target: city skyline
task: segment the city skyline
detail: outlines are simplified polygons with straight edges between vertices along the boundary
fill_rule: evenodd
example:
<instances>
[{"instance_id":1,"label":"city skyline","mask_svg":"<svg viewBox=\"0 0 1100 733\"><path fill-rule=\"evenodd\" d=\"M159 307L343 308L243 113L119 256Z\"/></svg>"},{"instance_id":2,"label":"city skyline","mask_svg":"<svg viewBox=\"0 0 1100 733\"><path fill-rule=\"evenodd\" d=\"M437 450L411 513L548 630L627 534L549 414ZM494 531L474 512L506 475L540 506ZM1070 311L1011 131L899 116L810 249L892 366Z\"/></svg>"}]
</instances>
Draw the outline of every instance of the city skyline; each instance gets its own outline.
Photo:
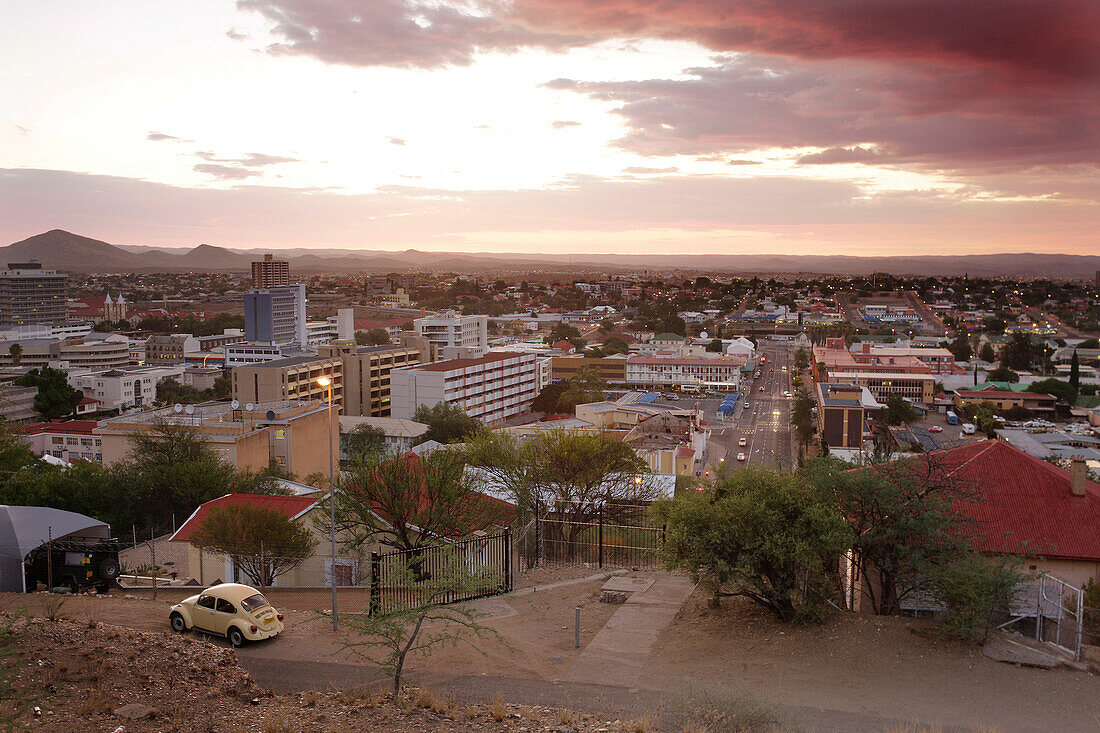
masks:
<instances>
[{"instance_id":1,"label":"city skyline","mask_svg":"<svg viewBox=\"0 0 1100 733\"><path fill-rule=\"evenodd\" d=\"M968 254L1011 252L1099 254L1100 55L1093 40L1100 26L1100 9L1085 2L883 3L760 0L751 3L548 0L449 3L211 0L186 4L120 2L96 7L17 2L5 6L0 97L12 102L0 122L0 234L6 244L55 227L120 244L187 247L203 242L229 247L407 249L465 252L664 254Z\"/></svg>"}]
</instances>

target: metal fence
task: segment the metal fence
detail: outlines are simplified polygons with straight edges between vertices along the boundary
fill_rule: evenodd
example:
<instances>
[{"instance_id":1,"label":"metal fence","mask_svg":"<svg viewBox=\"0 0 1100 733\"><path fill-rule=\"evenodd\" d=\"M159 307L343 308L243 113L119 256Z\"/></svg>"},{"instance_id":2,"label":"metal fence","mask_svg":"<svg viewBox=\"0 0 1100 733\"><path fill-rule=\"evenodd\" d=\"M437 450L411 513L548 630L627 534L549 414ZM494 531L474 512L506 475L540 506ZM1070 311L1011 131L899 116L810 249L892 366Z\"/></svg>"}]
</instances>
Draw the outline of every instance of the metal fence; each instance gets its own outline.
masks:
<instances>
[{"instance_id":1,"label":"metal fence","mask_svg":"<svg viewBox=\"0 0 1100 733\"><path fill-rule=\"evenodd\" d=\"M521 557L526 568L555 565L606 567L655 567L659 562L659 552L664 543L665 530L649 518L647 505L557 501L553 502L537 502L532 516L522 529L519 545Z\"/></svg>"},{"instance_id":2,"label":"metal fence","mask_svg":"<svg viewBox=\"0 0 1100 733\"><path fill-rule=\"evenodd\" d=\"M409 550L400 550L384 553L372 552L370 564L370 615L390 613L404 607L415 606L431 599L432 603L454 603L509 592L513 586L512 537L510 528L499 533ZM456 578L451 588L442 587L438 581L444 574L453 577L456 567L461 567L468 575Z\"/></svg>"}]
</instances>

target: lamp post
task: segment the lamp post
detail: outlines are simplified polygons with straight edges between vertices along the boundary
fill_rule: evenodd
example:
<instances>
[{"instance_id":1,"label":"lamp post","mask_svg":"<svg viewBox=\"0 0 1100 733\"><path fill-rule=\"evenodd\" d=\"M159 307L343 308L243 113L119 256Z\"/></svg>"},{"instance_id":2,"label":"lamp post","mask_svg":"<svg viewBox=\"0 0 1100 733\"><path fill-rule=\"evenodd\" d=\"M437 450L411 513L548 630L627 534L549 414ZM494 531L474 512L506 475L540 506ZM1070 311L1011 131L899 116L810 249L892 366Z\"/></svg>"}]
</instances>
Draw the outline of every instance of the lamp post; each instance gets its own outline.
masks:
<instances>
[{"instance_id":1,"label":"lamp post","mask_svg":"<svg viewBox=\"0 0 1100 733\"><path fill-rule=\"evenodd\" d=\"M333 443L333 428L332 421L333 399L333 388L332 379L326 376L322 376L316 379L317 384L328 389L328 412L330 475L330 523L331 557L332 616L332 627L334 631L338 630L337 595L336 576L335 491L335 465Z\"/></svg>"}]
</instances>

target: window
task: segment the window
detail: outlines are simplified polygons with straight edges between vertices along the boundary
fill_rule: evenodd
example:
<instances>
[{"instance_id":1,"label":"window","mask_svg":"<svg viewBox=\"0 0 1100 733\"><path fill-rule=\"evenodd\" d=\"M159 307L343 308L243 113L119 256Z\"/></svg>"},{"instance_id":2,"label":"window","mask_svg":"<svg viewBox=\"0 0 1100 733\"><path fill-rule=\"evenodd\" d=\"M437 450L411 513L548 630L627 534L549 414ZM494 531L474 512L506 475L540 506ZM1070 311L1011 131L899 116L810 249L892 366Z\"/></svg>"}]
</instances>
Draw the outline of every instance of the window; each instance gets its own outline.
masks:
<instances>
[{"instance_id":1,"label":"window","mask_svg":"<svg viewBox=\"0 0 1100 733\"><path fill-rule=\"evenodd\" d=\"M236 614L236 607L230 602L224 599L219 598L216 602L216 611L229 614Z\"/></svg>"},{"instance_id":2,"label":"window","mask_svg":"<svg viewBox=\"0 0 1100 733\"><path fill-rule=\"evenodd\" d=\"M208 595L202 595L198 600L196 605L200 607L208 609L213 610L215 606L215 597Z\"/></svg>"},{"instance_id":3,"label":"window","mask_svg":"<svg viewBox=\"0 0 1100 733\"><path fill-rule=\"evenodd\" d=\"M277 428L275 431L275 439L286 439L286 430L283 428Z\"/></svg>"},{"instance_id":4,"label":"window","mask_svg":"<svg viewBox=\"0 0 1100 733\"><path fill-rule=\"evenodd\" d=\"M241 601L241 605L243 610L251 612L268 604L268 602L262 594L255 594Z\"/></svg>"}]
</instances>

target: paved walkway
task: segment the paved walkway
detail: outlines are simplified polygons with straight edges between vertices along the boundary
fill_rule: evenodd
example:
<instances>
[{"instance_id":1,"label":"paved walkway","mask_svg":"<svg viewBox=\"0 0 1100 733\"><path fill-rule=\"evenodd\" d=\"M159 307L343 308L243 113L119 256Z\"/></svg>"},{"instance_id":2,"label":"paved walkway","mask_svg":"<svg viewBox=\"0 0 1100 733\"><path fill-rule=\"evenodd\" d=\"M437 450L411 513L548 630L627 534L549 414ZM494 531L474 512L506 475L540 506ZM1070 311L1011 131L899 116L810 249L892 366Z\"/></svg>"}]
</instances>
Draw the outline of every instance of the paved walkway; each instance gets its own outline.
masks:
<instances>
[{"instance_id":1,"label":"paved walkway","mask_svg":"<svg viewBox=\"0 0 1100 733\"><path fill-rule=\"evenodd\" d=\"M635 686L659 634L673 619L694 588L693 584L684 576L665 573L656 573L653 584L646 590L632 593L630 598L616 611L583 651L563 677L563 681L589 683L598 680L601 684L631 688Z\"/></svg>"}]
</instances>

